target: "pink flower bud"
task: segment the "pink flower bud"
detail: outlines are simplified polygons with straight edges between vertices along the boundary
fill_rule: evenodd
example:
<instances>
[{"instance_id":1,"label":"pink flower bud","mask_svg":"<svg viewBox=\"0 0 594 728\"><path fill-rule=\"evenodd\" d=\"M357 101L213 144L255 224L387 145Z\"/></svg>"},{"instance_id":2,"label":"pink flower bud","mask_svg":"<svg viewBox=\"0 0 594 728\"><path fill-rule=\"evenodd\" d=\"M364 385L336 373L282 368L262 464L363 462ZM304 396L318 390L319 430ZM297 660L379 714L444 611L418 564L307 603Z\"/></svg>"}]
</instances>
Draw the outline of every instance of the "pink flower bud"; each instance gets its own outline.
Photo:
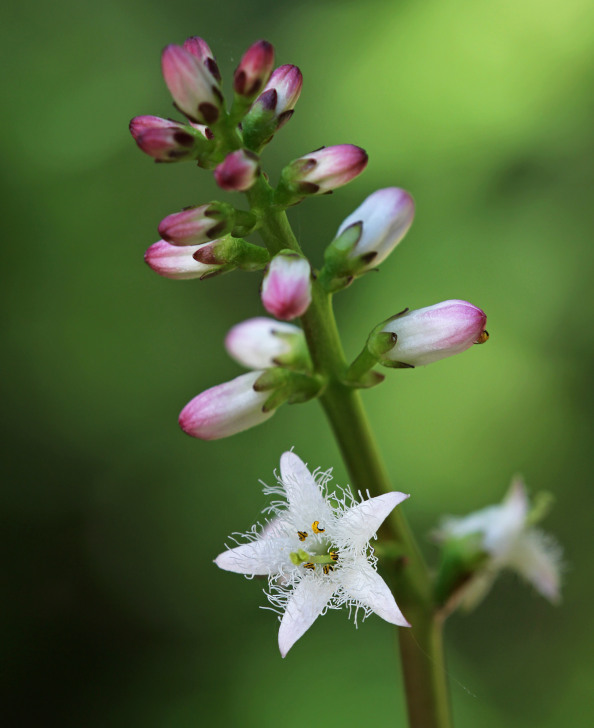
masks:
<instances>
[{"instance_id":1,"label":"pink flower bud","mask_svg":"<svg viewBox=\"0 0 594 728\"><path fill-rule=\"evenodd\" d=\"M256 392L253 387L262 372L254 371L242 375L230 381L213 387L203 392L190 401L182 410L179 417L179 424L183 431L194 437L205 440L221 439L262 423L273 415L275 410L264 411L263 407L271 392Z\"/></svg>"},{"instance_id":2,"label":"pink flower bud","mask_svg":"<svg viewBox=\"0 0 594 728\"><path fill-rule=\"evenodd\" d=\"M397 338L393 347L381 355L380 362L389 365L393 362L413 367L428 364L446 357L463 352L475 343L483 343L489 338L485 328L487 316L482 310L468 302L461 300L448 300L425 308L404 312L389 320L377 334L395 334ZM373 333L368 346L373 349Z\"/></svg>"},{"instance_id":3,"label":"pink flower bud","mask_svg":"<svg viewBox=\"0 0 594 728\"><path fill-rule=\"evenodd\" d=\"M297 66L291 65L283 65L274 70L262 94L256 99L255 104L260 105L263 109L274 111L277 117L282 117L293 110L299 98L301 92L303 80L301 72Z\"/></svg>"},{"instance_id":4,"label":"pink flower bud","mask_svg":"<svg viewBox=\"0 0 594 728\"><path fill-rule=\"evenodd\" d=\"M237 150L227 155L224 161L215 168L214 176L218 186L227 191L245 191L252 187L259 173L259 159L257 155L252 152L245 150Z\"/></svg>"},{"instance_id":5,"label":"pink flower bud","mask_svg":"<svg viewBox=\"0 0 594 728\"><path fill-rule=\"evenodd\" d=\"M268 42L264 40L259 40L248 49L242 58L234 74L234 89L236 93L249 99L256 95L269 78L274 64L274 50L272 45Z\"/></svg>"},{"instance_id":6,"label":"pink flower bud","mask_svg":"<svg viewBox=\"0 0 594 728\"><path fill-rule=\"evenodd\" d=\"M162 55L162 71L167 86L178 109L190 119L202 124L210 124L216 122L219 116L222 97L215 78L204 63L192 53L181 47L173 44L166 47Z\"/></svg>"},{"instance_id":7,"label":"pink flower bud","mask_svg":"<svg viewBox=\"0 0 594 728\"><path fill-rule=\"evenodd\" d=\"M149 247L145 254L145 262L158 274L167 278L182 280L206 277L222 269L222 264L205 264L196 260L193 256L210 242L203 245L185 246L172 245L161 239Z\"/></svg>"},{"instance_id":8,"label":"pink flower bud","mask_svg":"<svg viewBox=\"0 0 594 728\"><path fill-rule=\"evenodd\" d=\"M262 302L267 311L280 320L291 320L302 315L307 309L311 301L311 272L309 262L297 254L290 251L278 253L271 261L264 277L261 293Z\"/></svg>"},{"instance_id":9,"label":"pink flower bud","mask_svg":"<svg viewBox=\"0 0 594 728\"><path fill-rule=\"evenodd\" d=\"M221 75L213 54L207 43L201 38L197 36L187 38L183 45L183 48L200 60L206 67L218 83L221 81Z\"/></svg>"},{"instance_id":10,"label":"pink flower bud","mask_svg":"<svg viewBox=\"0 0 594 728\"><path fill-rule=\"evenodd\" d=\"M291 324L264 317L257 317L242 322L232 327L225 339L225 346L230 356L243 366L253 369L265 369L285 362L290 363L301 350L304 345L303 333L299 327Z\"/></svg>"},{"instance_id":11,"label":"pink flower bud","mask_svg":"<svg viewBox=\"0 0 594 728\"><path fill-rule=\"evenodd\" d=\"M196 139L189 127L174 121L152 116L140 116L132 119L130 123L130 131L138 146L146 153L159 162L173 162L192 156L195 145Z\"/></svg>"},{"instance_id":12,"label":"pink flower bud","mask_svg":"<svg viewBox=\"0 0 594 728\"><path fill-rule=\"evenodd\" d=\"M174 245L182 246L193 245L198 245L225 235L233 223L233 214L227 211L228 206L218 203L209 203L209 204L191 207L170 215L163 219L159 225L159 233L164 240Z\"/></svg>"},{"instance_id":13,"label":"pink flower bud","mask_svg":"<svg viewBox=\"0 0 594 728\"><path fill-rule=\"evenodd\" d=\"M357 243L349 253L349 258L364 258L367 264L365 270L374 267L381 263L397 245L411 226L414 215L414 201L407 191L398 188L392 187L378 190L370 195L356 210L343 221L338 230L336 237L340 236L347 228L358 223L362 225L361 234Z\"/></svg>"},{"instance_id":14,"label":"pink flower bud","mask_svg":"<svg viewBox=\"0 0 594 728\"><path fill-rule=\"evenodd\" d=\"M290 188L308 194L322 194L347 184L365 169L368 159L367 153L359 147L349 144L344 144L321 149L304 156L290 163L283 171L283 177Z\"/></svg>"}]
</instances>

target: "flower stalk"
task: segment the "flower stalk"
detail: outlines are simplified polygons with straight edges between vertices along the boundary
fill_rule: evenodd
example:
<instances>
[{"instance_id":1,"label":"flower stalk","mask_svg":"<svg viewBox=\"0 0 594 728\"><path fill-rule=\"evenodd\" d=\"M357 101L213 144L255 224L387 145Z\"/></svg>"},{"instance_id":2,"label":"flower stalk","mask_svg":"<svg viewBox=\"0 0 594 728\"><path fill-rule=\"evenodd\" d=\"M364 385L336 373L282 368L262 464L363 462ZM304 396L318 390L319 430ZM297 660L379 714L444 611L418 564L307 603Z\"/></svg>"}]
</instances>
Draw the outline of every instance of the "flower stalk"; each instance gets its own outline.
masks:
<instances>
[{"instance_id":1,"label":"flower stalk","mask_svg":"<svg viewBox=\"0 0 594 728\"><path fill-rule=\"evenodd\" d=\"M446 672L444 667L441 622L433 601L432 587L429 572L403 513L396 508L391 514L382 531L390 529L392 538L407 556L392 564L388 580L397 595L404 614L412 626L410 630L399 630L400 648L409 718L411 728L449 728L451 724ZM318 279L312 283L312 301L301 321L315 371L326 379L327 384L320 400L342 453L354 490L368 490L373 497L393 489L370 427L359 393L345 382L348 368L333 313L332 296ZM248 198L260 221L259 232L271 256L283 249L290 249L301 254L301 249L292 231L285 212L271 207L272 192L263 178L248 193Z\"/></svg>"}]
</instances>

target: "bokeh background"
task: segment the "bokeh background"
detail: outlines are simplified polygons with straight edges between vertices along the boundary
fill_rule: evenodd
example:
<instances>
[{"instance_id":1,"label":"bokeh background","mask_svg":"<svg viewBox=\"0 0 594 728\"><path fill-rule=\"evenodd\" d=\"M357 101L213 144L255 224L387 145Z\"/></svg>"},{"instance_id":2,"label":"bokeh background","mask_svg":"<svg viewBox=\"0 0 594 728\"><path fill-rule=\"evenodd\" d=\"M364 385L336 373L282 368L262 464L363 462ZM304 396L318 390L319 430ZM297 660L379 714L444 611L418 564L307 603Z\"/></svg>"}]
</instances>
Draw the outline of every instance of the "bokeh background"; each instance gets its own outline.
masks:
<instances>
[{"instance_id":1,"label":"bokeh background","mask_svg":"<svg viewBox=\"0 0 594 728\"><path fill-rule=\"evenodd\" d=\"M502 578L477 613L453 617L447 626L448 666L457 727L586 725L594 679L591 638L593 255L592 234L594 7L589 0L473 0L284 2L107 0L98 3L56 0L5 5L1 29L3 61L2 171L3 427L2 533L5 543L1 639L9 725L183 728L204 724L266 728L274 726L404 724L404 708L391 628L374 616L356 630L341 612L320 619L283 662L277 652L275 615L265 610L259 583L218 571L211 562L231 532L249 528L265 503L258 480L271 480L281 452L291 447L313 466L334 467L338 483L349 481L317 402L281 409L269 423L230 439L205 444L182 435L175 422L180 408L198 392L242 372L224 353L222 338L235 322L261 313L258 275L233 274L204 282L176 282L158 278L141 261L162 216L219 196L210 175L192 165L155 165L137 149L126 128L132 115L173 113L158 63L162 46L197 33L208 40L228 81L244 49L261 36L275 44L278 62L300 65L306 82L294 117L265 152L264 163L274 179L285 162L322 145L351 142L367 148L371 161L364 175L332 196L308 201L290 212L302 246L316 264L341 220L375 188L397 184L411 190L417 202L417 219L405 241L383 266L337 297L337 313L349 356L357 353L371 326L407 306L420 307L448 298L467 298L489 313L490 343L427 368L389 373L386 383L364 395L395 485L413 495L404 507L430 559L436 558L427 534L443 513L461 514L501 499L513 474L520 471L531 489L554 492L557 505L544 524L565 546L564 604L553 608L511 575Z\"/></svg>"}]
</instances>

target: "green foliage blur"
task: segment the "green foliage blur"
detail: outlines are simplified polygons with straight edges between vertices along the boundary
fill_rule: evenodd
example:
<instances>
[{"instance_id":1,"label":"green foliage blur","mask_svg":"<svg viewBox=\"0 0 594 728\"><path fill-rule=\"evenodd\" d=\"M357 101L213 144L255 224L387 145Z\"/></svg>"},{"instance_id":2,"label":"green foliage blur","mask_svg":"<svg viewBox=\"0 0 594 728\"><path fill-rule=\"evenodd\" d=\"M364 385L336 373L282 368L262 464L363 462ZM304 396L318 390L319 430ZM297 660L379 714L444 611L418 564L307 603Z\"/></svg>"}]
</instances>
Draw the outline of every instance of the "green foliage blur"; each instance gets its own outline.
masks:
<instances>
[{"instance_id":1,"label":"green foliage blur","mask_svg":"<svg viewBox=\"0 0 594 728\"><path fill-rule=\"evenodd\" d=\"M510 575L503 577L481 607L469 616L455 615L447 625L448 668L458 728L584 726L594 683L589 617L593 597L590 571L592 492L593 215L594 7L588 0L442 0L281 2L114 0L17 3L11 0L3 11L2 217L4 237L1 294L4 304L2 533L5 541L5 595L2 601L3 679L12 726L187 728L201 724L266 728L271 726L405 724L399 667L394 657L393 629L374 615L356 630L343 613L332 613L317 622L283 662L277 652L277 617L265 609L260 583L219 571L212 563L232 532L250 528L265 503L258 480L271 481L281 453L291 447L312 466L333 467L339 484L349 480L318 403L282 407L270 422L230 439L207 443L188 438L177 429L177 412L199 391L242 373L223 351L223 335L237 321L260 314L259 275L235 273L206 282L159 279L141 260L163 217L183 207L221 197L210 175L191 164L156 165L138 150L126 127L135 114L172 114L159 63L161 48L195 33L208 39L227 81L246 47L261 37L274 43L278 62L301 66L304 90L292 120L264 152L263 163L274 181L286 162L323 145L352 142L367 149L371 160L364 175L332 196L307 201L289 212L298 238L316 265L339 224L373 189L394 185L410 189L418 205L414 227L378 273L369 274L335 299L347 353L354 358L372 326L405 307L422 307L450 297L468 299L488 312L489 343L423 369L389 371L384 385L363 394L396 487L412 494L405 510L432 563L437 554L426 535L444 513L462 514L501 499L513 474L521 471L531 491L551 490L557 505L543 525L565 545L564 603L554 608Z\"/></svg>"}]
</instances>

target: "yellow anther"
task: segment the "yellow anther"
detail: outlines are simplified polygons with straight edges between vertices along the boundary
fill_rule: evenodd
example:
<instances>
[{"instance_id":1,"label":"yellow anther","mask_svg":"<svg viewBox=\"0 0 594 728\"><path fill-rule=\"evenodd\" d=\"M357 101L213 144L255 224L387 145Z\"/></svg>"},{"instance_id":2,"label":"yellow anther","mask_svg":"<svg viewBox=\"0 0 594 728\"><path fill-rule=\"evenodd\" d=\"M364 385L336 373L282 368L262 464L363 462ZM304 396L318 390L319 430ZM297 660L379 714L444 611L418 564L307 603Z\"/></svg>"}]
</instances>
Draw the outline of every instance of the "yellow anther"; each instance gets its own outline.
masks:
<instances>
[{"instance_id":1,"label":"yellow anther","mask_svg":"<svg viewBox=\"0 0 594 728\"><path fill-rule=\"evenodd\" d=\"M313 570L315 569L315 564L311 562L307 562L303 564L306 569Z\"/></svg>"},{"instance_id":2,"label":"yellow anther","mask_svg":"<svg viewBox=\"0 0 594 728\"><path fill-rule=\"evenodd\" d=\"M337 552L335 551L330 551L329 554L330 558L334 561L338 561L338 559L339 557Z\"/></svg>"},{"instance_id":3,"label":"yellow anther","mask_svg":"<svg viewBox=\"0 0 594 728\"><path fill-rule=\"evenodd\" d=\"M334 571L334 566L329 564L324 564L323 567L323 572L326 576L330 571Z\"/></svg>"},{"instance_id":4,"label":"yellow anther","mask_svg":"<svg viewBox=\"0 0 594 728\"><path fill-rule=\"evenodd\" d=\"M308 536L307 532L303 531L298 531L297 533L300 541L304 541L307 537Z\"/></svg>"},{"instance_id":5,"label":"yellow anther","mask_svg":"<svg viewBox=\"0 0 594 728\"><path fill-rule=\"evenodd\" d=\"M316 521L312 523L312 529L315 534L317 534L321 533L325 531L325 529L319 527L319 521Z\"/></svg>"}]
</instances>

